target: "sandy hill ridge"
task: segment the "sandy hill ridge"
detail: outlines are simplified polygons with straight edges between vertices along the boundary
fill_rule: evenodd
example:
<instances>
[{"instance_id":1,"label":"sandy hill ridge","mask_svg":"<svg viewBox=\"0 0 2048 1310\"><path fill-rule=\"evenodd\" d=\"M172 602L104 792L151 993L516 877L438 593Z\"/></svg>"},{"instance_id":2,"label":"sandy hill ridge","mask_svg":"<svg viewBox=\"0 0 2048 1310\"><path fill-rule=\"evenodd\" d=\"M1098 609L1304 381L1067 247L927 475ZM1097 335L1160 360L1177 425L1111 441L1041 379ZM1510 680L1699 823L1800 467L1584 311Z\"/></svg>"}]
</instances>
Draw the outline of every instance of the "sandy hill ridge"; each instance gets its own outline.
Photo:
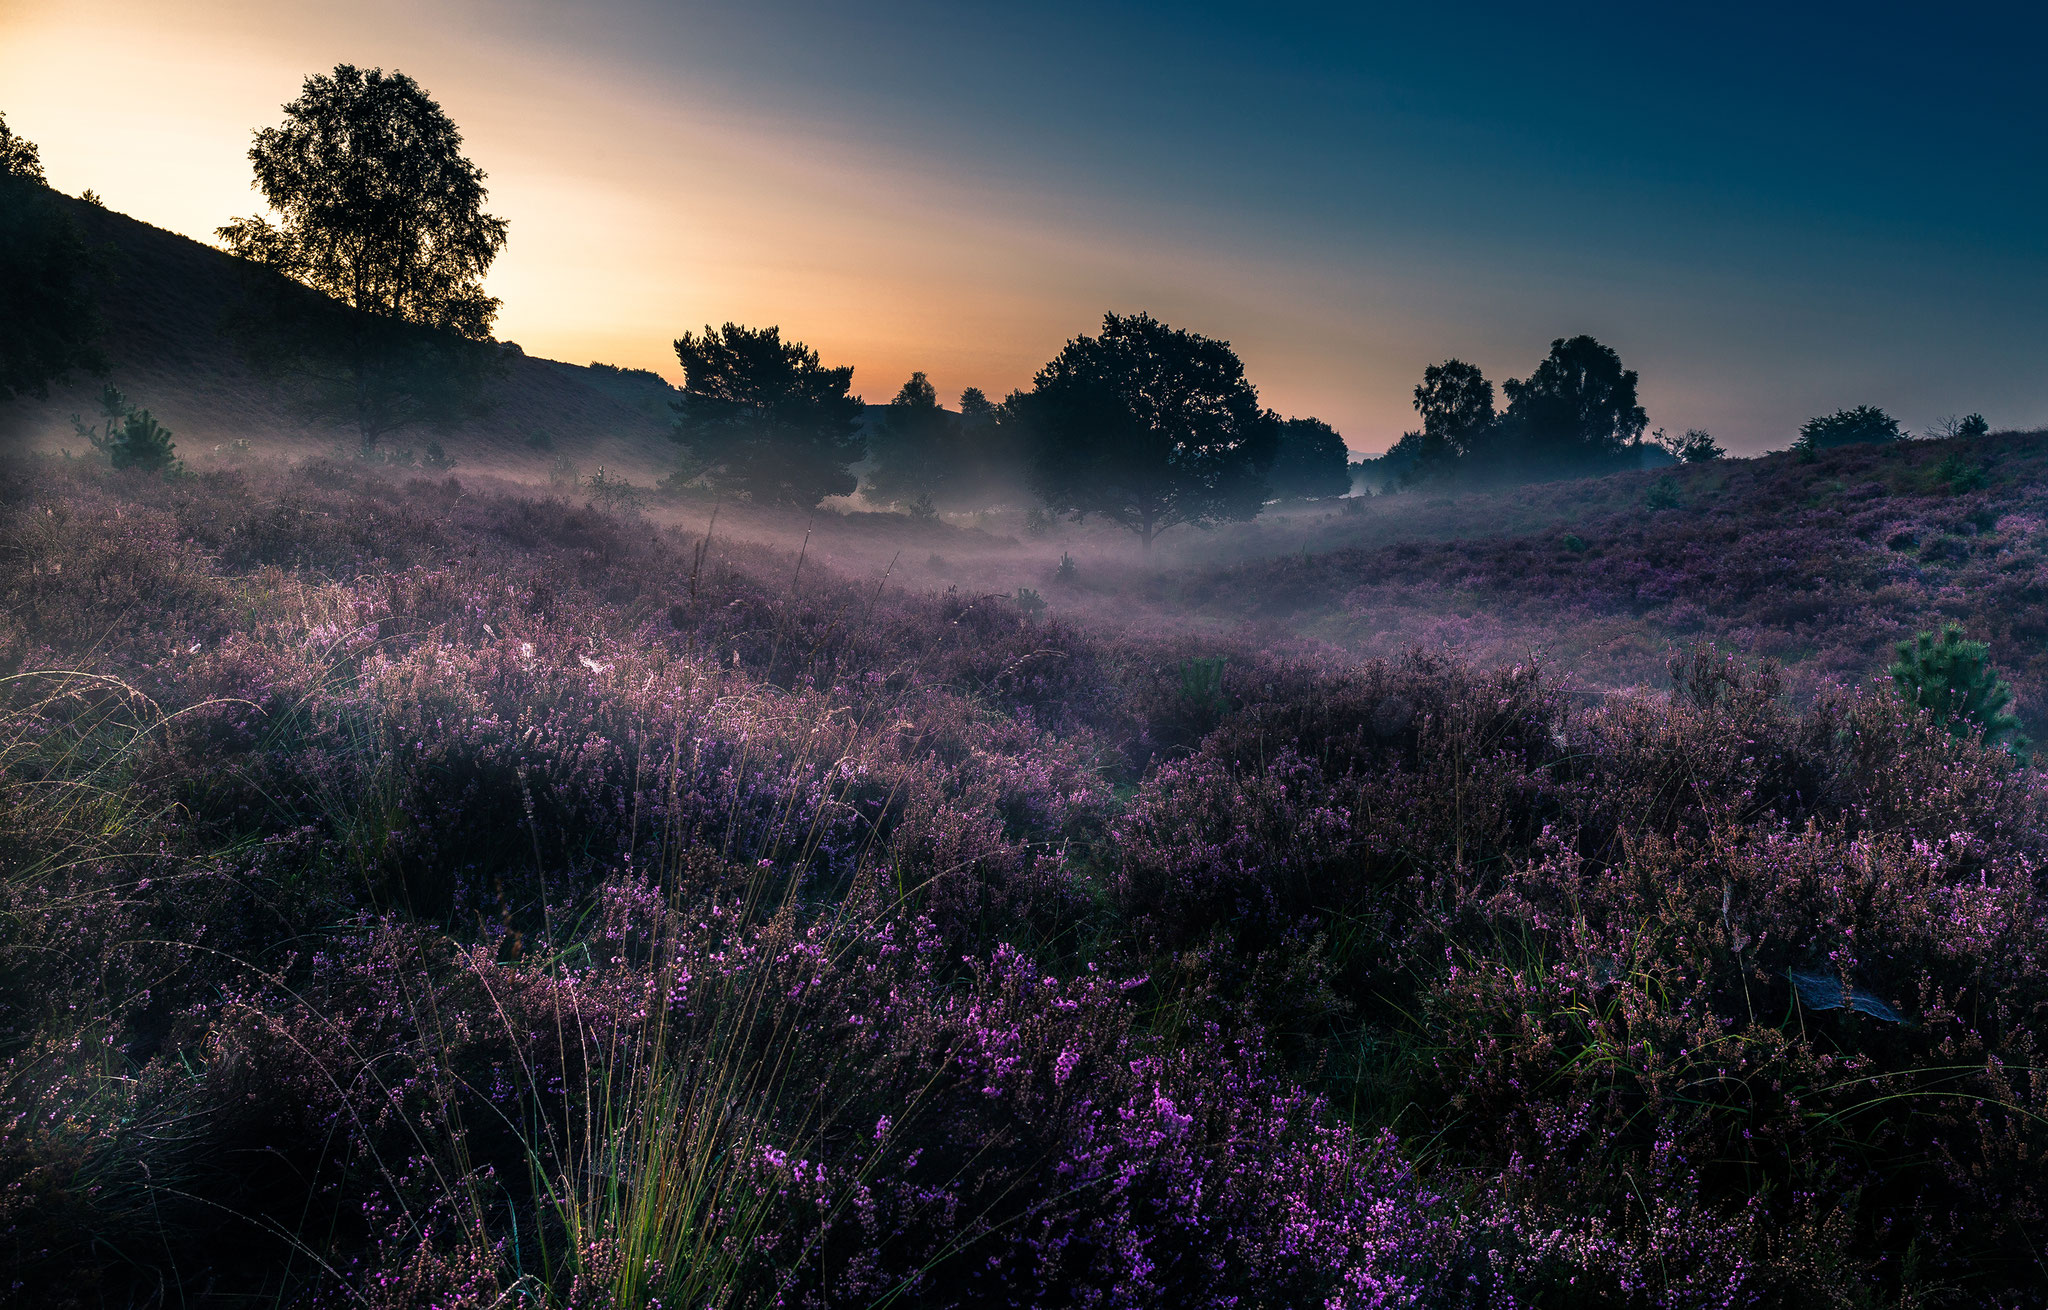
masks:
<instances>
[{"instance_id":1,"label":"sandy hill ridge","mask_svg":"<svg viewBox=\"0 0 2048 1310\"><path fill-rule=\"evenodd\" d=\"M43 399L26 397L0 404L0 439L48 449L78 445L69 416L94 411L100 387L110 381L174 432L181 457L201 459L215 446L246 438L256 453L308 454L355 440L352 431L308 415L269 379L252 370L222 326L240 298L248 269L220 249L54 192L50 196L104 260L99 290L108 372L103 379L75 373ZM419 450L437 439L460 467L485 468L523 479L544 480L559 456L588 472L601 462L642 483L659 477L671 463L669 389L644 373L594 368L514 354L505 375L490 387L488 414L447 432L421 426L393 435L389 446Z\"/></svg>"}]
</instances>

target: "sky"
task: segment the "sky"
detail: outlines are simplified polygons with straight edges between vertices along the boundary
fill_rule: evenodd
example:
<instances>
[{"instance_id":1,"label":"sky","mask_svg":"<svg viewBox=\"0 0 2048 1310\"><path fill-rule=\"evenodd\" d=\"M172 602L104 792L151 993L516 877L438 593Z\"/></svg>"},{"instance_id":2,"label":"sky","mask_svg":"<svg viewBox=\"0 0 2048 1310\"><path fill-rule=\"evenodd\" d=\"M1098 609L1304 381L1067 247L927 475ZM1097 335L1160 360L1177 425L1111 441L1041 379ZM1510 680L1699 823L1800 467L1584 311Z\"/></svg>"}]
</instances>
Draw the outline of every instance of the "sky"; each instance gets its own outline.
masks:
<instances>
[{"instance_id":1,"label":"sky","mask_svg":"<svg viewBox=\"0 0 2048 1310\"><path fill-rule=\"evenodd\" d=\"M196 239L260 207L245 152L308 75L344 62L408 72L458 123L511 235L486 284L504 302L496 332L538 356L651 368L680 381L672 339L708 323L774 324L855 372L855 390L878 403L921 368L948 399L970 385L999 398L1109 311L1139 311L1234 344L1266 405L1334 423L1357 452L1379 452L1413 424L1412 389L1426 366L1455 356L1495 380L1527 376L1555 338L1591 332L1638 372L1652 427L1707 429L1737 454L1785 446L1807 416L1872 402L1914 429L1975 410L1997 427L2048 427L2048 98L2037 89L2048 7L2031 5L1403 6L831 3L484 0L0 0L0 113L40 149L52 185Z\"/></svg>"}]
</instances>

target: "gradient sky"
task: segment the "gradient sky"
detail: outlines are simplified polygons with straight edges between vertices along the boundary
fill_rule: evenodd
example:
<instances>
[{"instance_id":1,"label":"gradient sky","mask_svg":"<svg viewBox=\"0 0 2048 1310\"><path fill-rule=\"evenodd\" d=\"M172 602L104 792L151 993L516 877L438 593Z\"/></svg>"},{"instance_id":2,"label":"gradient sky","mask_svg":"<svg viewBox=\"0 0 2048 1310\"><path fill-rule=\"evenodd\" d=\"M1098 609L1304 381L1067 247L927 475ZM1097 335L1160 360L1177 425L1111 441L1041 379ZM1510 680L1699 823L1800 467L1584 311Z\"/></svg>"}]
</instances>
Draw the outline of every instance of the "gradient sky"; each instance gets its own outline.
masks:
<instances>
[{"instance_id":1,"label":"gradient sky","mask_svg":"<svg viewBox=\"0 0 2048 1310\"><path fill-rule=\"evenodd\" d=\"M1072 4L483 3L479 1L0 0L0 112L41 148L52 184L194 238L258 207L245 150L307 75L345 61L411 73L459 123L511 237L487 284L504 302L498 332L534 354L677 371L670 340L706 322L774 323L855 370L856 390L879 402L922 367L949 399L968 384L1007 393L1106 309L1139 310L1235 344L1268 405L1333 421L1357 451L1381 450L1413 422L1409 393L1425 365L1456 355L1501 378L1526 375L1554 337L1590 331L1637 369L1653 427L1707 427L1738 453L1785 445L1809 414L1876 402L1913 428L1976 409L1998 426L2048 426L2048 6L1251 6Z\"/></svg>"}]
</instances>

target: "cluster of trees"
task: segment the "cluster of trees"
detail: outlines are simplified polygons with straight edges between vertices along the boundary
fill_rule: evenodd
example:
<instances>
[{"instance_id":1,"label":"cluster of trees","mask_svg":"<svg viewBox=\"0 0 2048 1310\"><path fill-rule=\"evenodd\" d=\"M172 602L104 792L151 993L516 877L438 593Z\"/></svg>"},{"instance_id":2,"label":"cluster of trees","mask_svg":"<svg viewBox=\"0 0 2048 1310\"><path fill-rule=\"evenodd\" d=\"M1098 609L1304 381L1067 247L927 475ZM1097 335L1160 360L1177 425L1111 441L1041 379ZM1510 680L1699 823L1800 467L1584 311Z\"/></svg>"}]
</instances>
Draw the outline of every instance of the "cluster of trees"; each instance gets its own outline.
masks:
<instances>
[{"instance_id":1,"label":"cluster of trees","mask_svg":"<svg viewBox=\"0 0 2048 1310\"><path fill-rule=\"evenodd\" d=\"M1865 404L1809 419L1801 427L1791 449L1802 458L1812 458L1824 450L1859 444L1889 444L1911 439L1898 420L1876 406ZM1925 433L1927 439L1936 440L1980 438L1988 434L1990 426L1981 414L1973 413L1959 419L1952 416L1937 423Z\"/></svg>"},{"instance_id":2,"label":"cluster of trees","mask_svg":"<svg viewBox=\"0 0 2048 1310\"><path fill-rule=\"evenodd\" d=\"M1366 473L1388 489L1444 479L1503 481L1578 475L1642 464L1647 416L1637 397L1638 374L1623 367L1617 352L1589 335L1554 339L1549 352L1526 379L1504 381L1505 408L1497 407L1495 387L1476 366L1454 358L1427 368L1413 398L1422 426L1405 434L1383 457L1368 463ZM1721 453L1708 434L1695 430L1648 447L1681 459L1715 458Z\"/></svg>"},{"instance_id":3,"label":"cluster of trees","mask_svg":"<svg viewBox=\"0 0 2048 1310\"><path fill-rule=\"evenodd\" d=\"M1147 545L1170 528L1253 517L1271 498L1344 495L1350 483L1342 437L1318 419L1285 419L1263 406L1230 344L1169 326L1146 314L1110 314L1097 335L1075 337L1037 374L1032 385L995 404L976 388L962 394L957 412L944 409L925 373L914 373L875 422L863 424L864 407L851 391L851 368L826 368L813 349L782 339L778 328L751 329L730 323L679 338L674 345L685 376L674 435L685 451L682 479L759 501L803 506L856 489L855 465L871 460L866 489L874 499L928 514L943 506L986 505L1022 489L1056 513L1107 518L1135 533Z\"/></svg>"},{"instance_id":4,"label":"cluster of trees","mask_svg":"<svg viewBox=\"0 0 2048 1310\"><path fill-rule=\"evenodd\" d=\"M869 432L870 467L863 479L865 494L875 502L909 507L919 517L944 509L974 508L999 503L1017 487L1025 453L1019 443L1020 431L1013 407L992 402L980 388L968 387L959 395L956 411L943 408L925 372L913 372Z\"/></svg>"}]
</instances>

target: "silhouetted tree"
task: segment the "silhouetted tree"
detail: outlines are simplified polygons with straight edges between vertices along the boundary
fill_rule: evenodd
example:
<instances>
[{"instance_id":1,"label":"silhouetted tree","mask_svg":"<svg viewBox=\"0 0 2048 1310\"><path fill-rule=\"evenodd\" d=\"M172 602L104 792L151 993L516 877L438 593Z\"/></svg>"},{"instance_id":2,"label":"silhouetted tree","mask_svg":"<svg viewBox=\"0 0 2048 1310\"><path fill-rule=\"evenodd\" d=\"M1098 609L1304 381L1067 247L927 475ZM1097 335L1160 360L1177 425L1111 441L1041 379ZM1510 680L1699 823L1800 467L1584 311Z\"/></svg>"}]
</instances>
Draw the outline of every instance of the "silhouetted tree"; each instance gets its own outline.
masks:
<instances>
[{"instance_id":1,"label":"silhouetted tree","mask_svg":"<svg viewBox=\"0 0 2048 1310\"><path fill-rule=\"evenodd\" d=\"M1330 425L1314 418L1278 419L1277 415L1270 416L1277 425L1276 451L1266 478L1271 496L1282 500L1342 496L1350 490L1349 452L1341 436Z\"/></svg>"},{"instance_id":2,"label":"silhouetted tree","mask_svg":"<svg viewBox=\"0 0 2048 1310\"><path fill-rule=\"evenodd\" d=\"M1989 424L1981 414L1973 413L1961 418L1951 415L1933 424L1927 433L1928 438L1938 440L1980 438L1989 432Z\"/></svg>"},{"instance_id":3,"label":"silhouetted tree","mask_svg":"<svg viewBox=\"0 0 2048 1310\"><path fill-rule=\"evenodd\" d=\"M6 122L4 112L0 112L0 178L11 179L47 186L47 181L40 159L38 148L31 142L14 134Z\"/></svg>"},{"instance_id":4,"label":"silhouetted tree","mask_svg":"<svg viewBox=\"0 0 2048 1310\"><path fill-rule=\"evenodd\" d=\"M1273 462L1278 426L1263 408L1228 343L1168 327L1148 315L1105 315L1101 335L1075 337L1037 374L1032 391L1012 398L1011 407L1028 426L1033 444L1032 479L1048 508L1077 515L1101 514L1137 534L1148 548L1160 533L1178 524L1204 524L1256 516L1267 494L1265 475Z\"/></svg>"},{"instance_id":5,"label":"silhouetted tree","mask_svg":"<svg viewBox=\"0 0 2048 1310\"><path fill-rule=\"evenodd\" d=\"M1500 445L1507 461L1532 472L1592 467L1621 456L1640 440L1648 419L1637 399L1638 374L1624 369L1616 352L1587 335L1554 340L1548 356L1526 380L1507 380L1502 387L1508 399Z\"/></svg>"},{"instance_id":6,"label":"silhouetted tree","mask_svg":"<svg viewBox=\"0 0 2048 1310\"><path fill-rule=\"evenodd\" d=\"M1460 459L1480 452L1496 424L1494 387L1476 366L1453 358L1425 369L1422 382L1414 390L1414 406L1423 421L1421 436L1426 448L1433 447L1441 453L1439 458Z\"/></svg>"},{"instance_id":7,"label":"silhouetted tree","mask_svg":"<svg viewBox=\"0 0 2048 1310\"><path fill-rule=\"evenodd\" d=\"M868 495L881 503L910 503L922 497L937 501L950 491L957 476L959 424L957 416L943 409L926 374L919 370L901 387L868 440L876 464L867 477Z\"/></svg>"},{"instance_id":8,"label":"silhouetted tree","mask_svg":"<svg viewBox=\"0 0 2048 1310\"><path fill-rule=\"evenodd\" d=\"M958 400L958 411L965 427L972 429L995 421L997 408L979 387L968 387L963 390Z\"/></svg>"},{"instance_id":9,"label":"silhouetted tree","mask_svg":"<svg viewBox=\"0 0 2048 1310\"><path fill-rule=\"evenodd\" d=\"M228 250L320 293L322 298L294 295L272 283L263 286L244 325L259 362L312 379L319 405L352 421L367 450L386 432L425 419L448 420L470 403L498 355L473 344L488 341L499 302L483 292L482 279L506 241L506 220L485 213L484 172L461 154L462 135L440 106L410 77L344 65L305 80L300 98L284 106L284 124L258 130L250 154L256 186L278 218L242 217L217 230Z\"/></svg>"},{"instance_id":10,"label":"silhouetted tree","mask_svg":"<svg viewBox=\"0 0 2048 1310\"><path fill-rule=\"evenodd\" d=\"M1831 415L1813 417L1802 425L1794 448L1808 453L1853 444L1897 442L1903 438L1898 421L1876 406L1861 405L1851 409L1839 410Z\"/></svg>"},{"instance_id":11,"label":"silhouetted tree","mask_svg":"<svg viewBox=\"0 0 2048 1310\"><path fill-rule=\"evenodd\" d=\"M106 362L96 343L101 325L93 292L95 262L75 226L46 187L36 146L11 132L0 115L0 400L23 394L47 395L47 384L75 368L103 372Z\"/></svg>"},{"instance_id":12,"label":"silhouetted tree","mask_svg":"<svg viewBox=\"0 0 2048 1310\"><path fill-rule=\"evenodd\" d=\"M1726 453L1706 430L1689 429L1679 436L1669 436L1660 428L1653 434L1652 441L1679 463L1700 463L1722 458Z\"/></svg>"},{"instance_id":13,"label":"silhouetted tree","mask_svg":"<svg viewBox=\"0 0 2048 1310\"><path fill-rule=\"evenodd\" d=\"M755 330L729 323L685 336L673 343L685 374L673 437L687 449L685 477L765 503L812 507L828 496L850 494L858 484L849 468L866 454L860 430L863 403L849 392L853 367L824 368L817 353L798 342L782 342L778 326Z\"/></svg>"}]
</instances>

